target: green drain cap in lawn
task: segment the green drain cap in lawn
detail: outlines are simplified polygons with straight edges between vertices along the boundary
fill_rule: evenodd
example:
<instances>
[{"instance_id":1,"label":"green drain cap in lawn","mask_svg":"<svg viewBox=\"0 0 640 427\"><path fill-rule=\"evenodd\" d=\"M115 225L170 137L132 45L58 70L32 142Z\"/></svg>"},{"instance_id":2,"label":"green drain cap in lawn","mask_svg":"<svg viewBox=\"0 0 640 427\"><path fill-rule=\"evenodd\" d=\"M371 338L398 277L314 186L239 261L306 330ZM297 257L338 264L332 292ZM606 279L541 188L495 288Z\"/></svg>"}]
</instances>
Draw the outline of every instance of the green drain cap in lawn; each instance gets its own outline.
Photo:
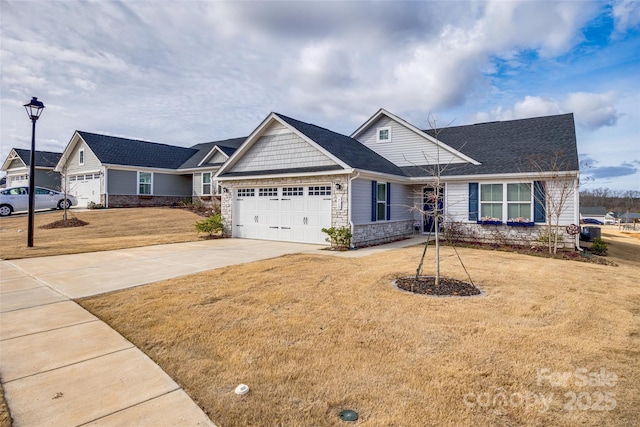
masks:
<instances>
[{"instance_id":1,"label":"green drain cap in lawn","mask_svg":"<svg viewBox=\"0 0 640 427\"><path fill-rule=\"evenodd\" d=\"M344 421L356 421L358 418L358 413L352 410L348 409L340 412L339 417Z\"/></svg>"}]
</instances>

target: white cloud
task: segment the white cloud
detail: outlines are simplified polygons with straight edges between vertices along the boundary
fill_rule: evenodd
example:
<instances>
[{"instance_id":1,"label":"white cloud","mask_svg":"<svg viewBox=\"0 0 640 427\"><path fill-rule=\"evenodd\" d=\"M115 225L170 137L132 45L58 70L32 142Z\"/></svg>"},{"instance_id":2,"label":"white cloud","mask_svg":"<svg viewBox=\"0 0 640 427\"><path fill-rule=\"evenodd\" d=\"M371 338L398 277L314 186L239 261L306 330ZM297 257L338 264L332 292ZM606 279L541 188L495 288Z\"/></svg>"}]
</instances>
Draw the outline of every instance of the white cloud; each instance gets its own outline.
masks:
<instances>
[{"instance_id":1,"label":"white cloud","mask_svg":"<svg viewBox=\"0 0 640 427\"><path fill-rule=\"evenodd\" d=\"M499 106L488 112L479 112L475 114L475 121L502 120L509 120L567 113L574 113L576 122L580 126L590 130L595 130L602 127L615 126L619 116L615 104L617 100L616 94L612 91L604 93L595 93L577 92L568 94L560 100L535 96L527 96L523 99L514 103L513 107L505 109Z\"/></svg>"},{"instance_id":2,"label":"white cloud","mask_svg":"<svg viewBox=\"0 0 640 427\"><path fill-rule=\"evenodd\" d=\"M640 3L636 0L620 0L614 2L612 9L612 14L614 18L615 26L615 31L617 35L640 26Z\"/></svg>"},{"instance_id":3,"label":"white cloud","mask_svg":"<svg viewBox=\"0 0 640 427\"><path fill-rule=\"evenodd\" d=\"M610 92L599 94L593 93L578 92L569 94L564 103L566 110L574 112L578 123L588 129L593 130L606 126L614 126L619 116L615 106L616 96L615 92Z\"/></svg>"}]
</instances>

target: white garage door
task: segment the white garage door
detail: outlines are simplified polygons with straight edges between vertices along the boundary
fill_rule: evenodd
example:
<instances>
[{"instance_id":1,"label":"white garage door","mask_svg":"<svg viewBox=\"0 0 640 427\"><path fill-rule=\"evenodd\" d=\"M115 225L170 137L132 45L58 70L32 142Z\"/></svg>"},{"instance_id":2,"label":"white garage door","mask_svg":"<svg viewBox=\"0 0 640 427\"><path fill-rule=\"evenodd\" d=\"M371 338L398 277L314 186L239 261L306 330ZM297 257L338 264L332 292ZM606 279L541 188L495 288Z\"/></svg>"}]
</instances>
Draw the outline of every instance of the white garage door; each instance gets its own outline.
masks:
<instances>
[{"instance_id":1,"label":"white garage door","mask_svg":"<svg viewBox=\"0 0 640 427\"><path fill-rule=\"evenodd\" d=\"M331 185L307 185L304 186L241 188L236 190L233 229L233 237L325 244L327 235L320 230L331 226Z\"/></svg>"},{"instance_id":2,"label":"white garage door","mask_svg":"<svg viewBox=\"0 0 640 427\"><path fill-rule=\"evenodd\" d=\"M82 207L86 207L89 202L100 203L100 173L88 174L72 175L68 177L69 179L68 191L78 199L78 206Z\"/></svg>"}]
</instances>

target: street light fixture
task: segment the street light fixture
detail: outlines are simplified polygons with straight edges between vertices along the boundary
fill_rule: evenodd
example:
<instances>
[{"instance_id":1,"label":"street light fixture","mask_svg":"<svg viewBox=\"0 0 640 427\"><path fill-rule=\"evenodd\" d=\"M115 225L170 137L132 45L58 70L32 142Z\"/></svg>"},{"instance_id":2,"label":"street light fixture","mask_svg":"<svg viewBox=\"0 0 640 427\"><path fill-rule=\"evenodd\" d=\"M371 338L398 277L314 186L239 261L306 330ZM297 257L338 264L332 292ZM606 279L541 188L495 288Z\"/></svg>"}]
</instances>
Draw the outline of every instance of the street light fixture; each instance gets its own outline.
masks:
<instances>
[{"instance_id":1,"label":"street light fixture","mask_svg":"<svg viewBox=\"0 0 640 427\"><path fill-rule=\"evenodd\" d=\"M34 216L35 200L35 135L36 123L42 112L45 107L44 104L35 97L32 97L31 101L27 104L24 105L26 111L32 123L32 136L30 157L29 174L28 215L28 247L33 247Z\"/></svg>"}]
</instances>

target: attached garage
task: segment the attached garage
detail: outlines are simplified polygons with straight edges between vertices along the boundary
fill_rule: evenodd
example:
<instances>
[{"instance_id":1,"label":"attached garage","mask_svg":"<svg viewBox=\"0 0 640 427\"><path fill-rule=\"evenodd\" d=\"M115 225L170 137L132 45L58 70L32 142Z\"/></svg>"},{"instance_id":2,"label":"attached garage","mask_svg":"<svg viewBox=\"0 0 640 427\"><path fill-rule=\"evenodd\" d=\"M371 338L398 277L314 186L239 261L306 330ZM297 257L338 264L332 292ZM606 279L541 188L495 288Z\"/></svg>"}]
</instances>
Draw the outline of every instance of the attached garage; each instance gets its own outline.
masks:
<instances>
[{"instance_id":1,"label":"attached garage","mask_svg":"<svg viewBox=\"0 0 640 427\"><path fill-rule=\"evenodd\" d=\"M240 187L235 190L234 205L233 237L322 244L326 244L326 235L321 229L331 227L331 184L319 184L317 185L303 185L271 187Z\"/></svg>"},{"instance_id":2,"label":"attached garage","mask_svg":"<svg viewBox=\"0 0 640 427\"><path fill-rule=\"evenodd\" d=\"M70 175L69 177L68 192L73 195L78 199L78 207L86 207L91 202L100 203L101 187L101 173L89 173L85 174Z\"/></svg>"}]
</instances>

